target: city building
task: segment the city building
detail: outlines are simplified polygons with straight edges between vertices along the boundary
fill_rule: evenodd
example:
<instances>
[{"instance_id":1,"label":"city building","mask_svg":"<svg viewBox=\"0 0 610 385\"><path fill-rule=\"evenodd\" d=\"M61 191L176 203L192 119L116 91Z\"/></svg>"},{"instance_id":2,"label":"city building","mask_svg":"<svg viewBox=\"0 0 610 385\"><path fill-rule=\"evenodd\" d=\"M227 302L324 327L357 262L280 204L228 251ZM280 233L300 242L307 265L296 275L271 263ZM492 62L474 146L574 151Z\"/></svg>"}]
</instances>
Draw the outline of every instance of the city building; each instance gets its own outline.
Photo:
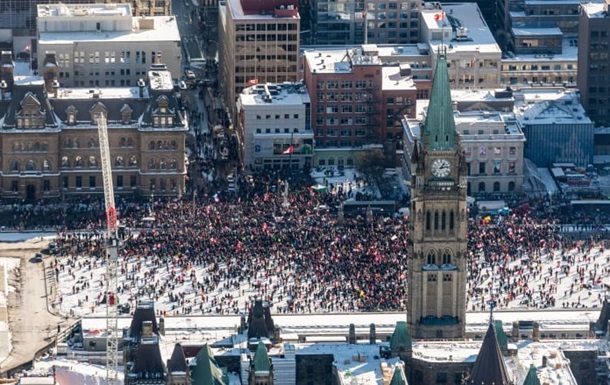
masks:
<instances>
[{"instance_id":1,"label":"city building","mask_svg":"<svg viewBox=\"0 0 610 385\"><path fill-rule=\"evenodd\" d=\"M300 19L297 0L265 0L258 2L243 0L229 0L219 2L219 86L231 118L236 119L236 100L243 89L250 85L272 83L294 82L298 80L300 25Z\"/></svg>"},{"instance_id":2,"label":"city building","mask_svg":"<svg viewBox=\"0 0 610 385\"><path fill-rule=\"evenodd\" d=\"M583 105L588 115L596 126L610 126L610 113L607 108L610 100L610 63L609 54L610 18L609 13L610 1L606 0L603 4L588 3L580 5L579 30L578 61L579 65L578 76L578 87L581 93Z\"/></svg>"},{"instance_id":3,"label":"city building","mask_svg":"<svg viewBox=\"0 0 610 385\"><path fill-rule=\"evenodd\" d=\"M394 151L390 147L386 155L392 155L402 138L401 116L415 116L415 105L417 98L417 87L413 79L411 67L407 64L392 66L384 66L379 56L377 45L364 45L354 48L327 50L312 50L304 53L304 80L311 99L311 122L316 142L316 155L315 166L333 165L350 166L354 164L354 150L373 144L393 143Z\"/></svg>"},{"instance_id":4,"label":"city building","mask_svg":"<svg viewBox=\"0 0 610 385\"><path fill-rule=\"evenodd\" d=\"M186 98L186 86L172 80L171 73L161 64L152 65L146 78L133 87L79 88L64 88L59 81L59 68L55 54L49 53L43 62L41 77L20 71L28 64L20 63L15 67L10 52L3 52L1 57L0 106L0 155L3 160L0 175L0 195L4 198L35 200L75 195L103 194L102 175L98 134L98 120L101 113L106 117L111 151L115 194L127 194L180 196L185 190L185 140L188 124L183 108Z\"/></svg>"},{"instance_id":5,"label":"city building","mask_svg":"<svg viewBox=\"0 0 610 385\"><path fill-rule=\"evenodd\" d=\"M411 215L413 219L410 223L407 282L409 297L407 309L407 317L410 336L417 339L460 339L465 337L467 238L468 217L466 213L466 193L467 165L460 147L460 138L455 125L446 57L444 53L438 53L430 100L420 138L414 145L411 158L413 173L411 184Z\"/></svg>"},{"instance_id":6,"label":"city building","mask_svg":"<svg viewBox=\"0 0 610 385\"><path fill-rule=\"evenodd\" d=\"M37 65L41 72L47 52L55 52L59 72L59 82L64 87L116 87L135 86L139 79L145 78L150 65L159 59L166 64L168 70L177 77L181 73L182 56L179 31L175 17L171 16L137 17L132 16L130 4L53 4L38 6L38 52Z\"/></svg>"},{"instance_id":7,"label":"city building","mask_svg":"<svg viewBox=\"0 0 610 385\"><path fill-rule=\"evenodd\" d=\"M364 29L365 37L364 44L415 44L419 42L420 20L419 14L422 7L422 1L418 0L398 1L374 0L365 1L366 9L365 11L366 25Z\"/></svg>"},{"instance_id":8,"label":"city building","mask_svg":"<svg viewBox=\"0 0 610 385\"><path fill-rule=\"evenodd\" d=\"M239 95L238 106L237 133L240 161L246 170L259 171L263 169L290 169L301 170L311 168L314 148L314 136L310 121L311 117L309 94L302 83L286 83L282 84L261 84L247 88Z\"/></svg>"},{"instance_id":9,"label":"city building","mask_svg":"<svg viewBox=\"0 0 610 385\"><path fill-rule=\"evenodd\" d=\"M514 87L543 86L554 86L575 87L577 79L578 60L577 56L578 46L578 39L571 37L567 37L557 28L544 29L540 28L521 28L512 30L520 48L503 55L501 67L501 85ZM546 36L550 37L553 42L552 47L545 45Z\"/></svg>"},{"instance_id":10,"label":"city building","mask_svg":"<svg viewBox=\"0 0 610 385\"><path fill-rule=\"evenodd\" d=\"M504 52L514 51L514 39L513 28L519 29L524 28L558 28L565 34L571 37L575 37L578 31L578 19L579 9L581 2L577 0L556 0L542 2L533 0L501 0L496 3L496 16L498 29L495 32L498 43Z\"/></svg>"},{"instance_id":11,"label":"city building","mask_svg":"<svg viewBox=\"0 0 610 385\"><path fill-rule=\"evenodd\" d=\"M525 136L524 157L532 161L539 167L548 167L554 163L573 163L577 166L583 168L592 163L594 151L594 126L581 104L581 98L578 90L565 90L561 88L525 88L514 94L516 102L516 118L517 124Z\"/></svg>"},{"instance_id":12,"label":"city building","mask_svg":"<svg viewBox=\"0 0 610 385\"><path fill-rule=\"evenodd\" d=\"M12 41L12 48L13 52L24 54L37 53L36 40L36 22L38 9L38 5L59 4L57 3L68 4L130 4L134 16L172 16L171 0L65 0L61 1L53 0L4 0L0 2L0 41Z\"/></svg>"},{"instance_id":13,"label":"city building","mask_svg":"<svg viewBox=\"0 0 610 385\"><path fill-rule=\"evenodd\" d=\"M447 4L430 3L425 6L421 13L421 35L420 42L428 44L431 53L437 53L441 50L446 50L447 62L449 69L449 79L452 89L481 88L500 88L500 74L502 53L483 17L476 3ZM431 65L435 68L436 55L433 55Z\"/></svg>"}]
</instances>

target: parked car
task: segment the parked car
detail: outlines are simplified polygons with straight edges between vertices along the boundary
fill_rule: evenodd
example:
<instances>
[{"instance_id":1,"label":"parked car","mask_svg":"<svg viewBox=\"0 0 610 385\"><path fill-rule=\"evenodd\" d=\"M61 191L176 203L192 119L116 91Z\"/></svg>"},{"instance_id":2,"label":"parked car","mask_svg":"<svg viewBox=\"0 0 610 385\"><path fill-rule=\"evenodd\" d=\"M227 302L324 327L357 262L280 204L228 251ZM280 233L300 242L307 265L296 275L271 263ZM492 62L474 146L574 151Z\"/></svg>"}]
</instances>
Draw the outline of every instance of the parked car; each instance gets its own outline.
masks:
<instances>
[{"instance_id":1,"label":"parked car","mask_svg":"<svg viewBox=\"0 0 610 385\"><path fill-rule=\"evenodd\" d=\"M34 257L34 262L41 262L43 261L43 257L42 253L36 253Z\"/></svg>"}]
</instances>

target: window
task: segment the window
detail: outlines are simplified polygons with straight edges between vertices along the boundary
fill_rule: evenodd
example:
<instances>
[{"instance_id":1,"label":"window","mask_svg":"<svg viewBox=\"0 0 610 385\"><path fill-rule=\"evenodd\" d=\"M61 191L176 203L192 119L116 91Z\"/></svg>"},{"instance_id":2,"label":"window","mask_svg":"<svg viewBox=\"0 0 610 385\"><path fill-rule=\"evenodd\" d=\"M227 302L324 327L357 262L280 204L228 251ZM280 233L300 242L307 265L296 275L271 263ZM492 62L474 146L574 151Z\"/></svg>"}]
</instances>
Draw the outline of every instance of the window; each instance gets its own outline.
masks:
<instances>
[{"instance_id":1,"label":"window","mask_svg":"<svg viewBox=\"0 0 610 385\"><path fill-rule=\"evenodd\" d=\"M495 192L499 192L500 190L500 182L496 181L495 183L494 181L493 187L493 191Z\"/></svg>"},{"instance_id":2,"label":"window","mask_svg":"<svg viewBox=\"0 0 610 385\"><path fill-rule=\"evenodd\" d=\"M485 146L480 146L479 149L479 155L481 156L485 156L487 151L487 147ZM482 132L478 133L481 134L482 134Z\"/></svg>"},{"instance_id":3,"label":"window","mask_svg":"<svg viewBox=\"0 0 610 385\"><path fill-rule=\"evenodd\" d=\"M82 176L76 176L76 188L82 188Z\"/></svg>"},{"instance_id":4,"label":"window","mask_svg":"<svg viewBox=\"0 0 610 385\"><path fill-rule=\"evenodd\" d=\"M479 192L485 192L485 182L480 182L478 186L479 190Z\"/></svg>"},{"instance_id":5,"label":"window","mask_svg":"<svg viewBox=\"0 0 610 385\"><path fill-rule=\"evenodd\" d=\"M496 174L500 174L501 172L501 163L500 161L496 161L494 162L494 166L493 173Z\"/></svg>"},{"instance_id":6,"label":"window","mask_svg":"<svg viewBox=\"0 0 610 385\"><path fill-rule=\"evenodd\" d=\"M94 176L89 176L89 187L91 188L95 188L96 186L96 177Z\"/></svg>"},{"instance_id":7,"label":"window","mask_svg":"<svg viewBox=\"0 0 610 385\"><path fill-rule=\"evenodd\" d=\"M509 147L509 155L513 156L516 155L516 147Z\"/></svg>"},{"instance_id":8,"label":"window","mask_svg":"<svg viewBox=\"0 0 610 385\"><path fill-rule=\"evenodd\" d=\"M479 174L485 174L486 172L486 163L479 163Z\"/></svg>"}]
</instances>

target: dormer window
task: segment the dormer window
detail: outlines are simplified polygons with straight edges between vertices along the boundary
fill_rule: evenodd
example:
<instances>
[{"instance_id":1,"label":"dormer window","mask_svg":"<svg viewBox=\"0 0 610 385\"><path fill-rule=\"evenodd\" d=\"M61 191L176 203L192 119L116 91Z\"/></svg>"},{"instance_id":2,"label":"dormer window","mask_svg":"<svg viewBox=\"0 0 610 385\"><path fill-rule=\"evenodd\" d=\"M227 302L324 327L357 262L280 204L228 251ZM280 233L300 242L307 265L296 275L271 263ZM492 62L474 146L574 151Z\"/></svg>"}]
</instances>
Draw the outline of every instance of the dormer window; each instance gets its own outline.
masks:
<instances>
[{"instance_id":1,"label":"dormer window","mask_svg":"<svg viewBox=\"0 0 610 385\"><path fill-rule=\"evenodd\" d=\"M76 118L78 110L72 105L70 105L66 110L67 120L67 124L71 126L75 125L77 121Z\"/></svg>"},{"instance_id":2,"label":"dormer window","mask_svg":"<svg viewBox=\"0 0 610 385\"><path fill-rule=\"evenodd\" d=\"M131 122L132 114L133 110L126 104L124 104L120 111L121 113L121 118L122 124L128 124Z\"/></svg>"},{"instance_id":3,"label":"dormer window","mask_svg":"<svg viewBox=\"0 0 610 385\"><path fill-rule=\"evenodd\" d=\"M20 104L21 109L18 110L15 115L17 129L40 129L44 128L46 113L44 109L42 109L41 104L34 94L31 92L27 92Z\"/></svg>"},{"instance_id":4,"label":"dormer window","mask_svg":"<svg viewBox=\"0 0 610 385\"><path fill-rule=\"evenodd\" d=\"M98 121L97 120L99 115L102 114L107 118L108 116L108 111L104 104L100 102L99 102L93 106L90 110L91 117L91 121L93 125L97 125Z\"/></svg>"}]
</instances>

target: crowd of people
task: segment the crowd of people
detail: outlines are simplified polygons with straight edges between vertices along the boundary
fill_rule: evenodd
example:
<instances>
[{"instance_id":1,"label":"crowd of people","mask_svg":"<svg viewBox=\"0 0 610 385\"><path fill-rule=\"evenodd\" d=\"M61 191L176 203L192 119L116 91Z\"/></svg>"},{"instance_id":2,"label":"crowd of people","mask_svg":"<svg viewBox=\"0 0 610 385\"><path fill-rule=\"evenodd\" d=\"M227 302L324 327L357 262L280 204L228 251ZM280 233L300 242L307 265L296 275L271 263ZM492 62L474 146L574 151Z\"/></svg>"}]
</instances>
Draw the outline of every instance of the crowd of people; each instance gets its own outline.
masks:
<instances>
[{"instance_id":1,"label":"crowd of people","mask_svg":"<svg viewBox=\"0 0 610 385\"><path fill-rule=\"evenodd\" d=\"M137 299L146 298L154 299L158 312L167 315L203 314L238 314L247 310L256 297L271 302L273 311L279 313L309 313L375 311L404 311L407 302L408 218L398 216L343 215L339 213L340 194L317 193L308 187L293 188L287 196L282 185L270 192L268 180L261 185L268 188L251 189L237 196L203 195L194 199L123 203L120 207L121 224L128 230L121 250L118 301L125 309L133 308ZM496 308L574 308L599 306L605 296L608 255L607 239L591 238L583 241L560 235L556 220L530 211L486 220L471 217L468 230L469 247L467 306L472 311L487 310L492 300ZM57 306L76 315L105 314L105 269L103 255L103 221L89 217L74 225L83 232L61 231L57 239L60 251L54 266L60 289Z\"/></svg>"}]
</instances>

